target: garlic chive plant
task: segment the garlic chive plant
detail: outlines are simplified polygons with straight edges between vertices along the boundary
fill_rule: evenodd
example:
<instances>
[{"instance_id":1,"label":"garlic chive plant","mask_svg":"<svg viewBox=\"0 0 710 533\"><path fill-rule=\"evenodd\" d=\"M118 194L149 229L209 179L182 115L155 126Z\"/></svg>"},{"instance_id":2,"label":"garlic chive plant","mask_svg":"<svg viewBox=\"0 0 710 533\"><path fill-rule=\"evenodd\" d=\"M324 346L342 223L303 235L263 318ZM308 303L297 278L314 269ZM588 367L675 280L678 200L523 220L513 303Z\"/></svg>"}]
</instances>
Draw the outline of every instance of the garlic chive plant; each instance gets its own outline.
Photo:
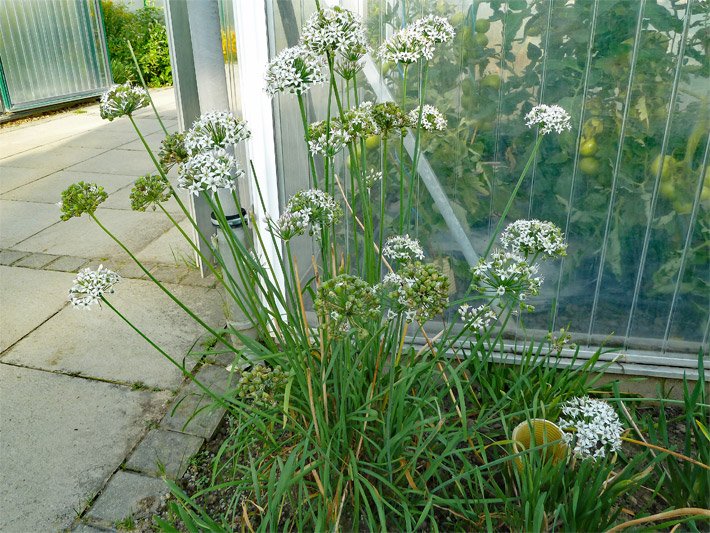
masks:
<instances>
[{"instance_id":1,"label":"garlic chive plant","mask_svg":"<svg viewBox=\"0 0 710 533\"><path fill-rule=\"evenodd\" d=\"M202 115L187 132L167 135L158 155L151 151L131 114L146 104L142 89L128 86L112 89L102 99L102 116L111 120L127 115L155 165L156 173L138 178L130 196L134 210L159 209L177 227L229 298L251 321L257 340L237 330L212 328L153 276L102 222L99 207L107 195L100 186L79 182L62 193L62 220L86 214L123 248L153 282L235 357L234 369L243 368L234 388L221 394L199 384L228 411L230 433L216 457L210 486L190 497L174 486L173 516L189 529L312 530L378 530L522 528L526 519L506 503L524 497L506 442L506 429L529 417L561 415L576 453L606 461L619 447L620 425L609 404L598 405L587 399L563 401L587 395L591 370L599 354L576 367L556 368L561 349L543 340L520 340L524 356L520 367L494 363L510 318L532 308L528 301L540 291L539 260L563 257L567 248L561 230L549 221L521 220L508 224L494 249L513 200L545 135L569 130L569 115L557 106L536 106L525 119L541 132L523 172L479 262L472 266L470 286L464 297L451 302L451 277L415 237L411 220L422 141L446 128L446 112L426 103L428 62L453 38L454 30L447 20L430 14L393 33L378 49L378 58L401 65L401 102L363 101L367 91L357 83L363 56L371 50L361 19L342 8L319 9L306 21L300 45L279 52L265 69L265 89L271 96L298 100L312 186L292 195L279 218L259 232L252 207L237 196L237 185L249 164L235 160L233 146L250 138L247 124L226 111ZM69 292L75 306L87 308L94 302L106 303L153 346L189 375L177 356L167 353L111 305L109 297L119 276L101 266L97 272L82 271ZM177 188L205 200L227 240L219 247L201 230L182 201ZM222 203L225 193L235 202L247 232L244 241L232 235ZM308 116L305 98L315 84L325 84L328 105L323 116ZM292 247L297 240L311 237L318 251L309 266L295 263ZM173 198L198 236L200 246L191 240L163 204ZM598 488L606 494L621 482L628 486L642 478L629 469ZM221 515L211 517L199 504L201 496L224 498ZM417 99L407 99L408 76L414 68L418 76ZM398 195L399 214L391 221L386 210L391 193ZM403 139L410 134L416 139L413 155L406 158ZM367 151L379 153L381 165L372 167ZM400 144L398 158L387 149L390 140ZM168 169L177 166L177 182L168 180ZM555 523L558 530L574 524ZM265 253L273 245L276 257Z\"/></svg>"}]
</instances>

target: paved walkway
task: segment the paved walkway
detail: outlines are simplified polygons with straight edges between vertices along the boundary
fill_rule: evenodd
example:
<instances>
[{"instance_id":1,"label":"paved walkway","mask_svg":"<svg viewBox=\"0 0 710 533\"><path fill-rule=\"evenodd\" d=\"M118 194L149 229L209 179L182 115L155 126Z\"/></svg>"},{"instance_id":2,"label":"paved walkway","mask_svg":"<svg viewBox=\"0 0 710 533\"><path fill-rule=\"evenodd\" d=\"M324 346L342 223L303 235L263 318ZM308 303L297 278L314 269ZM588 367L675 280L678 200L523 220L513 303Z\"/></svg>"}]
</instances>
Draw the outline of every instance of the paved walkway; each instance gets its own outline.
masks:
<instances>
[{"instance_id":1,"label":"paved walkway","mask_svg":"<svg viewBox=\"0 0 710 533\"><path fill-rule=\"evenodd\" d=\"M171 283L172 290L216 325L221 322L221 303L209 280L203 280L192 265L192 254L163 213L130 211L129 191L136 177L155 170L127 119L101 121L96 104L87 107L0 129L0 532L55 531L77 527L77 517L94 516L97 524L107 526L124 517L116 503L127 494L138 494L144 489L157 495L164 486L162 481L134 473L155 471L155 457L147 461L134 450L150 429L146 446L181 439L182 424L161 419L183 381L182 374L108 309L79 312L68 305L67 292L78 269L102 263L124 277L111 301L168 352L180 360L189 352L202 330L142 275L121 250L87 217L60 222L57 204L62 190L75 181L93 181L102 185L110 196L97 213L101 221L129 246L160 280ZM155 91L154 98L168 129L175 130L177 122L172 89ZM147 108L137 113L137 123L156 150L163 136L153 114ZM202 443L199 430L190 443L193 448ZM182 220L176 204L169 207ZM88 510L100 493L98 503Z\"/></svg>"}]
</instances>

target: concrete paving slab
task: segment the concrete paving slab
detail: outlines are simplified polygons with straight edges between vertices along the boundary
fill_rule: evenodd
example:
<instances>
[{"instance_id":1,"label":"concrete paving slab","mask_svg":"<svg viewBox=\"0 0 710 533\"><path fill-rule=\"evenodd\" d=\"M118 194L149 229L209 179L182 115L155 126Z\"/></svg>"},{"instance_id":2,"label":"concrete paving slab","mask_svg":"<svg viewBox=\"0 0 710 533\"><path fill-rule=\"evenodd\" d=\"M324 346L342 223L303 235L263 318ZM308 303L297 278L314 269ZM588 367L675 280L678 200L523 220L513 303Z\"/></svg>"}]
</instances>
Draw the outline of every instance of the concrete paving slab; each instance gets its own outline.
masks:
<instances>
[{"instance_id":1,"label":"concrete paving slab","mask_svg":"<svg viewBox=\"0 0 710 533\"><path fill-rule=\"evenodd\" d=\"M150 431L137 447L125 465L125 469L158 476L163 475L174 480L180 478L188 468L190 458L196 454L202 446L204 439L191 435L177 432L155 429Z\"/></svg>"},{"instance_id":2,"label":"concrete paving slab","mask_svg":"<svg viewBox=\"0 0 710 533\"><path fill-rule=\"evenodd\" d=\"M9 266L23 258L27 256L29 252L23 252L11 250L0 250L0 265L4 265Z\"/></svg>"},{"instance_id":3,"label":"concrete paving slab","mask_svg":"<svg viewBox=\"0 0 710 533\"><path fill-rule=\"evenodd\" d=\"M101 125L87 132L84 132L63 140L65 146L76 147L101 148L105 150L116 148L133 141L138 138L137 134L133 126L128 118L119 118L111 122L103 121ZM143 135L150 135L162 130L158 121L153 117L148 117L144 119L139 118L135 119L136 124Z\"/></svg>"},{"instance_id":4,"label":"concrete paving slab","mask_svg":"<svg viewBox=\"0 0 710 533\"><path fill-rule=\"evenodd\" d=\"M108 173L137 176L150 172L156 171L155 166L147 153L130 150L114 149L84 160L74 165L67 168L66 170L104 173Z\"/></svg>"},{"instance_id":5,"label":"concrete paving slab","mask_svg":"<svg viewBox=\"0 0 710 533\"><path fill-rule=\"evenodd\" d=\"M55 205L31 202L0 200L0 248L10 248L28 238L55 224L60 223L60 209Z\"/></svg>"},{"instance_id":6,"label":"concrete paving slab","mask_svg":"<svg viewBox=\"0 0 710 533\"><path fill-rule=\"evenodd\" d=\"M1 195L0 199L56 204L61 198L61 193L71 185L80 181L96 183L103 187L109 196L134 182L135 177L127 175L111 174L101 174L93 172L63 171L58 171ZM108 207L107 202L103 206Z\"/></svg>"},{"instance_id":7,"label":"concrete paving slab","mask_svg":"<svg viewBox=\"0 0 710 533\"><path fill-rule=\"evenodd\" d=\"M59 258L59 256L50 254L37 253L33 253L24 258L12 266L19 267L37 269L41 269L54 261Z\"/></svg>"},{"instance_id":8,"label":"concrete paving slab","mask_svg":"<svg viewBox=\"0 0 710 533\"><path fill-rule=\"evenodd\" d=\"M160 479L130 472L118 471L110 481L86 517L108 524L114 524L129 517L142 518L151 516L158 508L162 499L168 492L168 486Z\"/></svg>"},{"instance_id":9,"label":"concrete paving slab","mask_svg":"<svg viewBox=\"0 0 710 533\"><path fill-rule=\"evenodd\" d=\"M46 320L66 305L68 297L68 290L75 276L71 274L58 272L49 272L13 267L1 266L0 271L0 302L2 302L2 312L0 312L0 354L10 346L39 326Z\"/></svg>"},{"instance_id":10,"label":"concrete paving slab","mask_svg":"<svg viewBox=\"0 0 710 533\"><path fill-rule=\"evenodd\" d=\"M48 174L47 172L36 169L32 169L16 167L12 167L4 164L0 160L0 194L7 192L32 182Z\"/></svg>"},{"instance_id":11,"label":"concrete paving slab","mask_svg":"<svg viewBox=\"0 0 710 533\"><path fill-rule=\"evenodd\" d=\"M146 142L157 157L162 142L165 137L165 135L161 129L158 132L145 136ZM120 146L120 148L126 150L133 150L145 152L145 147L140 139L135 139L135 132L134 135L134 139Z\"/></svg>"},{"instance_id":12,"label":"concrete paving slab","mask_svg":"<svg viewBox=\"0 0 710 533\"><path fill-rule=\"evenodd\" d=\"M12 247L18 250L101 259L107 261L114 258L122 259L126 254L94 221L86 216L74 218L51 227ZM96 214L102 224L127 246L129 250L140 250L168 230L172 223L161 213L138 213L131 211L104 209L100 207ZM58 214L58 208L44 204L30 204L36 206L42 206L48 209L53 208Z\"/></svg>"},{"instance_id":13,"label":"concrete paving slab","mask_svg":"<svg viewBox=\"0 0 710 533\"><path fill-rule=\"evenodd\" d=\"M2 430L0 445L0 531L14 532L55 531L70 527L76 516L97 493L140 437L149 421L154 418L166 399L166 394L130 390L126 387L0 364L0 418Z\"/></svg>"},{"instance_id":14,"label":"concrete paving slab","mask_svg":"<svg viewBox=\"0 0 710 533\"><path fill-rule=\"evenodd\" d=\"M150 243L135 255L142 261L164 262L181 265L195 265L194 250L175 226L173 227L154 241ZM192 232L192 227L189 221L185 219L179 225L185 233L190 236Z\"/></svg>"},{"instance_id":15,"label":"concrete paving slab","mask_svg":"<svg viewBox=\"0 0 710 533\"><path fill-rule=\"evenodd\" d=\"M128 383L141 383L151 387L176 389L183 380L183 374L108 308L95 306L91 311L86 312L69 307L65 308L16 345L4 357L1 361L54 371L60 371ZM175 359L181 362L197 338L204 330L152 283L147 281L124 279L116 287L116 293L110 296L111 303L158 345ZM207 323L218 326L222 320L221 301L216 291L197 287L170 286L169 289ZM195 364L194 358L185 361L189 369ZM66 294L67 285L61 293Z\"/></svg>"},{"instance_id":16,"label":"concrete paving slab","mask_svg":"<svg viewBox=\"0 0 710 533\"><path fill-rule=\"evenodd\" d=\"M3 159L3 163L13 167L37 169L45 173L45 174L61 170L96 156L106 151L106 148L88 148L70 147L60 142L46 144L36 148Z\"/></svg>"},{"instance_id":17,"label":"concrete paving slab","mask_svg":"<svg viewBox=\"0 0 710 533\"><path fill-rule=\"evenodd\" d=\"M89 261L85 258L70 256L63 256L58 259L49 265L50 270L58 271L75 273L85 265Z\"/></svg>"}]
</instances>

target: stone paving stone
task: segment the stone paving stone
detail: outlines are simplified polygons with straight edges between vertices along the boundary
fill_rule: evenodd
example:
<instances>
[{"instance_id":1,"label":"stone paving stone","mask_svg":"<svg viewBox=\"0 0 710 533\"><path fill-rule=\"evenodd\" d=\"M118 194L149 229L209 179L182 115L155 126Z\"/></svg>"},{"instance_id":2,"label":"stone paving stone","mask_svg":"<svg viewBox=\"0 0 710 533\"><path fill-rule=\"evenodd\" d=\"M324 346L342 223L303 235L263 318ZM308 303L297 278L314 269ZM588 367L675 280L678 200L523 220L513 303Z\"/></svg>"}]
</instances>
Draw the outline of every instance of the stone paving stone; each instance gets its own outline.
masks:
<instances>
[{"instance_id":1,"label":"stone paving stone","mask_svg":"<svg viewBox=\"0 0 710 533\"><path fill-rule=\"evenodd\" d=\"M216 279L214 275L210 273L205 277L203 278L199 270L191 269L185 277L181 280L181 284L186 285L191 285L211 288L216 286Z\"/></svg>"},{"instance_id":2,"label":"stone paving stone","mask_svg":"<svg viewBox=\"0 0 710 533\"><path fill-rule=\"evenodd\" d=\"M113 476L86 516L91 519L97 520L103 523L114 524L128 517L140 518L151 516L159 507L162 499L168 492L168 487L162 479L151 477L136 473L118 470Z\"/></svg>"},{"instance_id":3,"label":"stone paving stone","mask_svg":"<svg viewBox=\"0 0 710 533\"><path fill-rule=\"evenodd\" d=\"M147 422L153 420L163 411L168 392L133 391L126 387L4 364L0 364L0 426L2 433L0 440L0 532L40 532L59 531L71 526L78 512L83 511L87 501L92 500L143 434Z\"/></svg>"},{"instance_id":4,"label":"stone paving stone","mask_svg":"<svg viewBox=\"0 0 710 533\"><path fill-rule=\"evenodd\" d=\"M67 272L77 273L89 260L85 258L70 256L62 256L48 266L48 269L56 271Z\"/></svg>"},{"instance_id":5,"label":"stone paving stone","mask_svg":"<svg viewBox=\"0 0 710 533\"><path fill-rule=\"evenodd\" d=\"M67 304L67 292L74 278L73 274L0 266L0 301L2 305L0 315L0 353L39 326Z\"/></svg>"},{"instance_id":6,"label":"stone paving stone","mask_svg":"<svg viewBox=\"0 0 710 533\"><path fill-rule=\"evenodd\" d=\"M111 258L125 258L126 254L91 218L85 217L74 218L48 228L12 247L18 250L101 259L105 261ZM96 214L101 223L131 250L141 249L167 231L171 224L165 217L156 213L147 213L99 208ZM53 208L57 221L59 214L58 207L45 204L29 204L46 208ZM0 205L6 202L0 200Z\"/></svg>"},{"instance_id":7,"label":"stone paving stone","mask_svg":"<svg viewBox=\"0 0 710 533\"><path fill-rule=\"evenodd\" d=\"M52 143L48 143L41 146L3 159L3 163L13 167L38 169L46 174L67 168L100 155L108 149L106 148L83 148L66 146L62 141Z\"/></svg>"},{"instance_id":8,"label":"stone paving stone","mask_svg":"<svg viewBox=\"0 0 710 533\"><path fill-rule=\"evenodd\" d=\"M114 149L97 155L91 158L87 158L76 164L66 169L70 171L79 171L138 176L155 170L155 166L148 154L130 150Z\"/></svg>"},{"instance_id":9,"label":"stone paving stone","mask_svg":"<svg viewBox=\"0 0 710 533\"><path fill-rule=\"evenodd\" d=\"M47 228L60 222L60 211L58 207L50 204L18 201L0 200L0 248L11 248ZM28 251L46 251L29 249Z\"/></svg>"},{"instance_id":10,"label":"stone paving stone","mask_svg":"<svg viewBox=\"0 0 710 533\"><path fill-rule=\"evenodd\" d=\"M0 180L0 194L5 193L14 189L30 183L44 176L50 172L43 172L36 169L31 169L16 167L11 167L4 162L0 161L0 166L2 177Z\"/></svg>"},{"instance_id":11,"label":"stone paving stone","mask_svg":"<svg viewBox=\"0 0 710 533\"><path fill-rule=\"evenodd\" d=\"M183 388L173 401L161 423L162 428L186 433L210 439L223 417L224 409L211 405L213 400L204 393L194 382L190 382L187 386ZM199 381L209 388L217 393L223 393L234 380L230 373L220 366L210 365L204 365L196 375Z\"/></svg>"},{"instance_id":12,"label":"stone paving stone","mask_svg":"<svg viewBox=\"0 0 710 533\"><path fill-rule=\"evenodd\" d=\"M111 310L104 305L102 309L96 305L91 312L80 312L68 306L18 343L3 357L2 361L53 371L77 372L84 376L129 383L142 382L147 386L175 390L183 380L183 373L172 364ZM115 293L108 297L110 302L149 338L177 361L181 361L192 347L195 340L204 330L152 282L138 280L124 279L116 286ZM169 285L168 289L207 323L219 328L223 319L219 299L213 290L195 287ZM66 300L68 281L61 291L61 297ZM195 361L190 358L185 361L190 369ZM63 274L73 279L73 275Z\"/></svg>"},{"instance_id":13,"label":"stone paving stone","mask_svg":"<svg viewBox=\"0 0 710 533\"><path fill-rule=\"evenodd\" d=\"M59 256L51 254L38 253L34 253L27 256L13 265L15 267L19 267L37 269L41 269L46 266L50 263L59 258Z\"/></svg>"},{"instance_id":14,"label":"stone paving stone","mask_svg":"<svg viewBox=\"0 0 710 533\"><path fill-rule=\"evenodd\" d=\"M177 227L172 226L167 232L141 250L137 252L136 256L142 261L149 261L178 264L182 266L193 265L195 261L193 249ZM188 236L192 234L192 228L190 222L185 219L179 224L181 228Z\"/></svg>"},{"instance_id":15,"label":"stone paving stone","mask_svg":"<svg viewBox=\"0 0 710 533\"><path fill-rule=\"evenodd\" d=\"M157 279L163 283L178 283L188 274L187 270L183 267L175 265L159 265L150 271Z\"/></svg>"},{"instance_id":16,"label":"stone paving stone","mask_svg":"<svg viewBox=\"0 0 710 533\"><path fill-rule=\"evenodd\" d=\"M23 252L11 250L0 250L0 265L8 266L28 255L28 252Z\"/></svg>"},{"instance_id":17,"label":"stone paving stone","mask_svg":"<svg viewBox=\"0 0 710 533\"><path fill-rule=\"evenodd\" d=\"M196 454L202 446L204 439L193 435L159 429L154 429L149 432L139 445L125 464L126 469L154 475L164 475L171 479L177 479L181 477L188 467L190 458Z\"/></svg>"}]
</instances>

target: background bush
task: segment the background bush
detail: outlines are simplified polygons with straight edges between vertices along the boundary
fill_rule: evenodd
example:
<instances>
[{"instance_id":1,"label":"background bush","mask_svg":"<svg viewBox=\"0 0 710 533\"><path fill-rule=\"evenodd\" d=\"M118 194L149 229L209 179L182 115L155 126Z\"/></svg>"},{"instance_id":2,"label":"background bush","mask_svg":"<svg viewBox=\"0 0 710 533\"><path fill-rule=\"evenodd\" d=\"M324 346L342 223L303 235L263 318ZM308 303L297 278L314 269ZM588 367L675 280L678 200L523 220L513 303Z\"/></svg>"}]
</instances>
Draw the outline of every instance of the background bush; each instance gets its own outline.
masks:
<instances>
[{"instance_id":1,"label":"background bush","mask_svg":"<svg viewBox=\"0 0 710 533\"><path fill-rule=\"evenodd\" d=\"M129 81L137 82L139 78L128 47L128 40L132 45L146 82L151 87L158 87L172 85L172 78L167 37L162 9L152 6L147 6L133 12L124 5L108 0L101 1L112 74L115 83L122 83Z\"/></svg>"}]
</instances>

